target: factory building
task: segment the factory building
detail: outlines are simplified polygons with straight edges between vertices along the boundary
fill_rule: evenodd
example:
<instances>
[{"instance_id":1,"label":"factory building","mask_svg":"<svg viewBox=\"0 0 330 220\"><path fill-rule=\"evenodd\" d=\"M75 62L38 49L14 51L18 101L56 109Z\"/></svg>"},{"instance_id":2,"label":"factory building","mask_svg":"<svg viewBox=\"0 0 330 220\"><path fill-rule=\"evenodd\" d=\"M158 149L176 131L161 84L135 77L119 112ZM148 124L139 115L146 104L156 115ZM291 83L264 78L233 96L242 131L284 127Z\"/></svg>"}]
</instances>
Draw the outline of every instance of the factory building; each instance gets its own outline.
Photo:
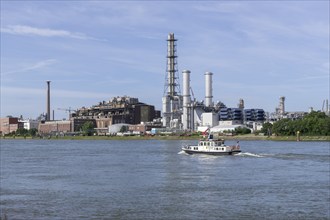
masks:
<instances>
[{"instance_id":1,"label":"factory building","mask_svg":"<svg viewBox=\"0 0 330 220\"><path fill-rule=\"evenodd\" d=\"M219 113L219 117L220 121L237 120L243 122L244 117L243 112L241 108L221 108Z\"/></svg>"},{"instance_id":2,"label":"factory building","mask_svg":"<svg viewBox=\"0 0 330 220\"><path fill-rule=\"evenodd\" d=\"M71 121L67 120L63 120L65 121L45 121L40 123L38 129L38 131L40 135L51 134L63 134L71 132Z\"/></svg>"},{"instance_id":3,"label":"factory building","mask_svg":"<svg viewBox=\"0 0 330 220\"><path fill-rule=\"evenodd\" d=\"M263 109L244 109L244 120L247 121L261 122L265 121L265 113Z\"/></svg>"},{"instance_id":4,"label":"factory building","mask_svg":"<svg viewBox=\"0 0 330 220\"><path fill-rule=\"evenodd\" d=\"M19 119L19 122L23 124L23 128L28 130L33 129L38 129L39 123L39 121L38 120L28 119L22 120L24 119Z\"/></svg>"},{"instance_id":5,"label":"factory building","mask_svg":"<svg viewBox=\"0 0 330 220\"><path fill-rule=\"evenodd\" d=\"M122 97L115 97L108 101L109 102L103 101L98 104L88 108L84 107L80 108L76 112L71 114L72 125L73 127L73 131L79 131L79 128L87 121L92 121L97 129L106 128L114 124L124 123L129 124L139 124L142 122L149 122L155 119L160 117L160 112L155 110L154 106L139 102L138 98L134 98L126 96Z\"/></svg>"},{"instance_id":6,"label":"factory building","mask_svg":"<svg viewBox=\"0 0 330 220\"><path fill-rule=\"evenodd\" d=\"M285 97L283 96L282 95L279 99L279 103L278 107L275 108L275 112L270 114L269 119L271 121L277 121L281 119L289 119L294 120L303 118L304 116L308 114L307 112L303 111L285 111Z\"/></svg>"},{"instance_id":7,"label":"factory building","mask_svg":"<svg viewBox=\"0 0 330 220\"><path fill-rule=\"evenodd\" d=\"M216 124L213 119L218 117L216 115L220 108L224 106L220 101L215 106L212 100L213 96L212 91L212 72L205 72L205 100L202 102L197 102L196 100L192 100L191 96L190 77L190 70L182 70L183 80L183 91L181 96L180 93L180 88L177 65L176 44L177 39L175 39L174 34L170 33L167 39L167 64L165 80L164 93L162 100L162 111L163 109L162 122L163 126L171 130L180 129L188 131L196 130L198 126L203 126L202 115L205 113L211 113L204 115L207 124Z\"/></svg>"},{"instance_id":8,"label":"factory building","mask_svg":"<svg viewBox=\"0 0 330 220\"><path fill-rule=\"evenodd\" d=\"M259 122L265 120L265 112L261 109L244 109L244 100L240 98L238 108L227 108L226 105L219 101L215 104L213 101L213 90L212 83L213 72L204 72L205 92L205 99L198 103L194 98L190 84L190 70L183 70L182 73L183 80L182 97L179 92L180 88L178 81L178 77L176 48L176 43L177 39L174 38L174 33L169 33L167 40L167 67L166 71L164 95L162 99L163 111L162 121L164 126L170 131L177 129L188 131L195 131L209 127L219 126L221 122L228 122L227 126L237 127L239 123L240 125L247 121ZM281 110L284 111L284 98L281 106Z\"/></svg>"},{"instance_id":9,"label":"factory building","mask_svg":"<svg viewBox=\"0 0 330 220\"><path fill-rule=\"evenodd\" d=\"M8 133L14 132L19 128L23 128L23 124L18 121L20 120L16 117L6 117L4 118L0 118L0 134L3 135L10 134Z\"/></svg>"}]
</instances>

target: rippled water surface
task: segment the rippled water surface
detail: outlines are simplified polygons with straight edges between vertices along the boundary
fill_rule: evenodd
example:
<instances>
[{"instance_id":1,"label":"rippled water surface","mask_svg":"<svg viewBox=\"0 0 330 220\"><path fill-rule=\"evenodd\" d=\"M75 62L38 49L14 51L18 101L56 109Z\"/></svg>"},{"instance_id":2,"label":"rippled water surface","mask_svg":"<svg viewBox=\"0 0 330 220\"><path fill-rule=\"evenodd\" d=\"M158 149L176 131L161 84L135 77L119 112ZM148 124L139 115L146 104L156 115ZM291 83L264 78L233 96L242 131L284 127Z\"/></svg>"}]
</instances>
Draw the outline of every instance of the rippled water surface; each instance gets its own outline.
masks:
<instances>
[{"instance_id":1,"label":"rippled water surface","mask_svg":"<svg viewBox=\"0 0 330 220\"><path fill-rule=\"evenodd\" d=\"M187 155L181 151L181 146L196 141L164 141L158 140L124 141L77 141L55 140L1 140L1 199L0 204L1 216L7 215L8 220L15 219L330 219L330 142L292 142L246 141L240 142L243 153L233 156L221 156ZM227 141L230 145L236 142Z\"/></svg>"}]
</instances>

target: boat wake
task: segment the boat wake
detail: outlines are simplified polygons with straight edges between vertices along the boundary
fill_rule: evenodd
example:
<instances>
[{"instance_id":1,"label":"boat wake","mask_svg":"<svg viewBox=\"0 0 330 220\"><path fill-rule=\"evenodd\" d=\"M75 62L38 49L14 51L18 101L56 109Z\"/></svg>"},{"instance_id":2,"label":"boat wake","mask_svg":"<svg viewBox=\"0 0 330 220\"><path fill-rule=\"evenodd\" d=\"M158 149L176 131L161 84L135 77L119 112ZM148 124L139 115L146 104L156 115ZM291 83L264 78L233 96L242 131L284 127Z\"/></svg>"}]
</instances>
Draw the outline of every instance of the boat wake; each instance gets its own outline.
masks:
<instances>
[{"instance_id":1,"label":"boat wake","mask_svg":"<svg viewBox=\"0 0 330 220\"><path fill-rule=\"evenodd\" d=\"M252 157L263 158L264 156L257 154L255 154L247 152L245 152L241 153L235 154L235 156L250 157Z\"/></svg>"},{"instance_id":2,"label":"boat wake","mask_svg":"<svg viewBox=\"0 0 330 220\"><path fill-rule=\"evenodd\" d=\"M186 154L182 149L179 153L178 151L178 154Z\"/></svg>"}]
</instances>

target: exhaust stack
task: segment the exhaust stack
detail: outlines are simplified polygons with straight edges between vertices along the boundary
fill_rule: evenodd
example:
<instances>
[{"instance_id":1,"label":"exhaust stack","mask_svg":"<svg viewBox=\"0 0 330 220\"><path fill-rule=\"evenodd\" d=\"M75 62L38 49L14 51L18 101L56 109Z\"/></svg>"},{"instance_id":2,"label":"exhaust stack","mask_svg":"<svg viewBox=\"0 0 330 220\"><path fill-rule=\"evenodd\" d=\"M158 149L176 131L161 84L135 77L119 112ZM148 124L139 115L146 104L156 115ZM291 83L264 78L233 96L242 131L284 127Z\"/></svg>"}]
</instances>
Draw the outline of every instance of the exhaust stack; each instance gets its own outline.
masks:
<instances>
[{"instance_id":1,"label":"exhaust stack","mask_svg":"<svg viewBox=\"0 0 330 220\"><path fill-rule=\"evenodd\" d=\"M182 70L183 78L183 114L182 118L183 128L185 130L189 130L192 128L191 119L191 105L190 86L190 71L188 70L184 70L183 72Z\"/></svg>"},{"instance_id":2,"label":"exhaust stack","mask_svg":"<svg viewBox=\"0 0 330 220\"><path fill-rule=\"evenodd\" d=\"M212 99L213 98L212 91L212 77L213 73L211 72L206 72L205 75L205 106L207 107L211 107L213 106Z\"/></svg>"},{"instance_id":3,"label":"exhaust stack","mask_svg":"<svg viewBox=\"0 0 330 220\"><path fill-rule=\"evenodd\" d=\"M50 121L50 82L52 81L47 81L47 108L46 106L47 110L46 121Z\"/></svg>"}]
</instances>

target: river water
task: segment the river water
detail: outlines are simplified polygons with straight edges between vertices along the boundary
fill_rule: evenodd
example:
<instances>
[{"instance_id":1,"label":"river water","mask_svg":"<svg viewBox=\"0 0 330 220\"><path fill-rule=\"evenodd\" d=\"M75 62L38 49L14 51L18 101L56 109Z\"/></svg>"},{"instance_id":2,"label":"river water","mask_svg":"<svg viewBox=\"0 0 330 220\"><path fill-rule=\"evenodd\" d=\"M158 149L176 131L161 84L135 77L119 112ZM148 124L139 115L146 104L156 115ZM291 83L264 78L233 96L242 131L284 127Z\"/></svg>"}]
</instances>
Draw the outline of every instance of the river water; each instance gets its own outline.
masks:
<instances>
[{"instance_id":1,"label":"river water","mask_svg":"<svg viewBox=\"0 0 330 220\"><path fill-rule=\"evenodd\" d=\"M330 142L284 142L262 141L240 141L243 153L233 156L188 155L180 151L182 145L195 143L195 141L152 140L116 141L103 140L97 141L57 140L1 140L1 198L0 205L2 217L7 216L7 220L18 219L129 219L273 219L330 219ZM228 145L236 142L227 141Z\"/></svg>"}]
</instances>

